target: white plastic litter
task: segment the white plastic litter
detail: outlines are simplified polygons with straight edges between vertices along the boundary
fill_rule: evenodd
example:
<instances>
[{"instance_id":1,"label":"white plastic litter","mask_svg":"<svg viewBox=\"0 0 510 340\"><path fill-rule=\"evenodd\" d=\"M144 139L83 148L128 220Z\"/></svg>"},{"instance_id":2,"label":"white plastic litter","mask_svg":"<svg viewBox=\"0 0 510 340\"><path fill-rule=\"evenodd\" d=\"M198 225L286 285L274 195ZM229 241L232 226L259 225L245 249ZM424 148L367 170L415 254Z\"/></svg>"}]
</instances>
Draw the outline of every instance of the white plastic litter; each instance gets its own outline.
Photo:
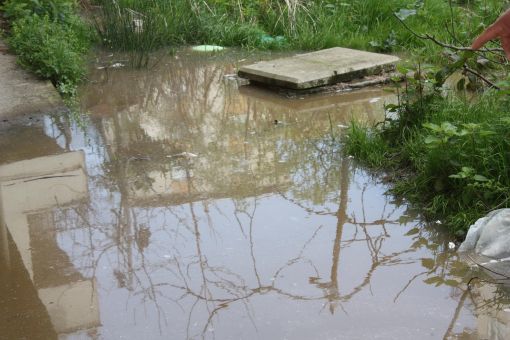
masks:
<instances>
[{"instance_id":1,"label":"white plastic litter","mask_svg":"<svg viewBox=\"0 0 510 340\"><path fill-rule=\"evenodd\" d=\"M141 19L133 19L133 21L132 21L135 33L139 34L142 33L143 33L144 27L144 21Z\"/></svg>"},{"instance_id":2,"label":"white plastic litter","mask_svg":"<svg viewBox=\"0 0 510 340\"><path fill-rule=\"evenodd\" d=\"M459 252L471 252L496 259L505 259L510 257L510 209L500 209L490 213L485 217L479 219L475 224L471 226L465 240L459 248Z\"/></svg>"},{"instance_id":3,"label":"white plastic litter","mask_svg":"<svg viewBox=\"0 0 510 340\"><path fill-rule=\"evenodd\" d=\"M225 47L214 45L198 45L200 46L196 46L192 47L192 50L196 52L214 52L221 51L225 49Z\"/></svg>"},{"instance_id":4,"label":"white plastic litter","mask_svg":"<svg viewBox=\"0 0 510 340\"><path fill-rule=\"evenodd\" d=\"M199 156L193 153L187 152L182 152L182 153L166 156L168 158L180 157L189 158L195 158Z\"/></svg>"}]
</instances>

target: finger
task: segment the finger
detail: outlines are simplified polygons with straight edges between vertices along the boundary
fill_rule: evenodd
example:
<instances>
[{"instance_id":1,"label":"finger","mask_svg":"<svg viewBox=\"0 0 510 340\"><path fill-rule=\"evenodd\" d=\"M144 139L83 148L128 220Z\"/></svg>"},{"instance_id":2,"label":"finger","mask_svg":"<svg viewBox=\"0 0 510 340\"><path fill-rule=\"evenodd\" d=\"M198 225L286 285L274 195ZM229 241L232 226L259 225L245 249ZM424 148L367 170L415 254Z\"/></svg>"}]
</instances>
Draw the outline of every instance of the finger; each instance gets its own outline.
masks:
<instances>
[{"instance_id":1,"label":"finger","mask_svg":"<svg viewBox=\"0 0 510 340\"><path fill-rule=\"evenodd\" d=\"M472 44L471 48L475 50L479 49L483 46L489 41L499 37L502 33L502 27L500 22L496 22L496 23L492 25L483 32Z\"/></svg>"},{"instance_id":2,"label":"finger","mask_svg":"<svg viewBox=\"0 0 510 340\"><path fill-rule=\"evenodd\" d=\"M498 21L507 21L507 23L510 19L510 9L508 10L500 16L501 17L496 20Z\"/></svg>"},{"instance_id":3,"label":"finger","mask_svg":"<svg viewBox=\"0 0 510 340\"><path fill-rule=\"evenodd\" d=\"M502 46L508 59L510 59L510 36L503 36L501 39Z\"/></svg>"}]
</instances>

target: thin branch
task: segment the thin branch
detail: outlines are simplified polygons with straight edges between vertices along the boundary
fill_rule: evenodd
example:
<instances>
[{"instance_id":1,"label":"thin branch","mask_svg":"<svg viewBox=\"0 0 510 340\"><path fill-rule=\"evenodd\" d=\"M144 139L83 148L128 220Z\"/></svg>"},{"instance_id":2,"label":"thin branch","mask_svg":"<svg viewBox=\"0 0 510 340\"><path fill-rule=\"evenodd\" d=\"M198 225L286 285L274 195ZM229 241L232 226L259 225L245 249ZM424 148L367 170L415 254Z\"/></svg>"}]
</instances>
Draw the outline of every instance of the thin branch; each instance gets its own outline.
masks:
<instances>
[{"instance_id":1,"label":"thin branch","mask_svg":"<svg viewBox=\"0 0 510 340\"><path fill-rule=\"evenodd\" d=\"M410 28L398 15L394 14L395 18L411 33L418 38L424 40L428 40L442 47L447 48L458 51L465 51L476 52L479 50L474 50L469 47L464 47L448 44L437 39L434 36L427 33L425 34L420 34ZM463 67L465 71L474 75L479 78L491 87L499 90L500 88L481 74L465 65ZM501 52L504 50L500 48L484 48L479 51L490 52Z\"/></svg>"},{"instance_id":2,"label":"thin branch","mask_svg":"<svg viewBox=\"0 0 510 340\"><path fill-rule=\"evenodd\" d=\"M472 69L466 65L463 66L465 67L463 67L465 71L474 75L479 78L483 81L488 85L493 88L497 90L500 90L500 87L495 84L489 80L487 78L476 71Z\"/></svg>"},{"instance_id":3,"label":"thin branch","mask_svg":"<svg viewBox=\"0 0 510 340\"><path fill-rule=\"evenodd\" d=\"M418 38L424 40L428 40L442 47L447 48L458 51L469 51L473 52L477 51L469 47L465 47L448 44L439 40L434 36L427 33L425 34L420 34L415 31L408 26L404 21L395 14L394 15L397 19L408 31ZM503 48L483 48L478 51L488 52L503 52Z\"/></svg>"},{"instance_id":4,"label":"thin branch","mask_svg":"<svg viewBox=\"0 0 510 340\"><path fill-rule=\"evenodd\" d=\"M485 270L489 272L500 276L504 278L505 279L510 279L510 276L506 275L502 273L500 273L489 268L488 267L481 264L476 261L469 255L466 256L475 264Z\"/></svg>"}]
</instances>

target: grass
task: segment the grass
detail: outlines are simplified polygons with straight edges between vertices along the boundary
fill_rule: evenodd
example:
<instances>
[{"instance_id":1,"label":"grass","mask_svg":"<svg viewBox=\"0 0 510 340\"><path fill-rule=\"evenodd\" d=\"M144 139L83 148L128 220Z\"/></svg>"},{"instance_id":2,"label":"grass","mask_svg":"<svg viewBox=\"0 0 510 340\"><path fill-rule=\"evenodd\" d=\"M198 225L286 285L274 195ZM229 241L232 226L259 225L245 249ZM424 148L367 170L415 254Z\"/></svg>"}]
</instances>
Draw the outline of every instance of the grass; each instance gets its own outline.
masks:
<instances>
[{"instance_id":1,"label":"grass","mask_svg":"<svg viewBox=\"0 0 510 340\"><path fill-rule=\"evenodd\" d=\"M351 0L325 0L311 1L289 0L238 0L234 1L228 0L148 0L144 1L126 0L96 0L101 9L96 16L96 28L105 45L114 49L146 51L185 44L213 44L251 48L271 48L301 50L313 50L337 46L342 46L384 52L411 51L437 61L441 60L440 49L432 43L419 39L410 32L393 16L397 12L416 32L433 34L446 42L467 45L481 29L496 18L503 9L501 1L493 0L478 1L412 0L363 1ZM462 30L450 27L452 22Z\"/></svg>"},{"instance_id":2,"label":"grass","mask_svg":"<svg viewBox=\"0 0 510 340\"><path fill-rule=\"evenodd\" d=\"M211 44L258 49L314 50L336 46L341 46L381 52L410 52L429 61L445 63L440 48L431 42L420 39L407 30L395 17L397 12L415 32L432 34L446 42L461 45L468 45L475 35L496 18L504 5L498 0L385 0L318 0L314 1L294 0L118 0L81 0L91 8L97 8L87 12L103 45L114 50L133 51L136 57L135 62L137 66L145 65L151 52L159 49L191 44ZM83 57L91 40L84 22L78 14L79 8L77 0L8 0L3 3L2 9L14 28L9 40L24 66L53 81L62 92L71 91L84 75Z\"/></svg>"},{"instance_id":3,"label":"grass","mask_svg":"<svg viewBox=\"0 0 510 340\"><path fill-rule=\"evenodd\" d=\"M384 169L393 175L393 193L406 197L413 203L424 209L426 216L432 220L441 220L454 233L459 237L463 236L472 223L492 210L510 206L510 113L508 109L510 102L507 96L495 91L488 91L475 100L471 100L460 94L441 95L439 85L425 87L431 82L424 82L429 77L425 76L422 81L412 80L401 93L399 105L388 105L388 110L392 111L385 123L374 127L364 127L353 123L345 140L345 151L354 156L370 168L379 170Z\"/></svg>"},{"instance_id":4,"label":"grass","mask_svg":"<svg viewBox=\"0 0 510 340\"><path fill-rule=\"evenodd\" d=\"M6 0L2 7L4 14L11 24L10 34L7 40L10 46L18 56L18 61L21 66L30 70L42 78L51 80L62 95L71 96L75 93L76 86L84 77L86 72L85 57L91 42L91 31L77 14L78 8L76 2L71 0Z\"/></svg>"}]
</instances>

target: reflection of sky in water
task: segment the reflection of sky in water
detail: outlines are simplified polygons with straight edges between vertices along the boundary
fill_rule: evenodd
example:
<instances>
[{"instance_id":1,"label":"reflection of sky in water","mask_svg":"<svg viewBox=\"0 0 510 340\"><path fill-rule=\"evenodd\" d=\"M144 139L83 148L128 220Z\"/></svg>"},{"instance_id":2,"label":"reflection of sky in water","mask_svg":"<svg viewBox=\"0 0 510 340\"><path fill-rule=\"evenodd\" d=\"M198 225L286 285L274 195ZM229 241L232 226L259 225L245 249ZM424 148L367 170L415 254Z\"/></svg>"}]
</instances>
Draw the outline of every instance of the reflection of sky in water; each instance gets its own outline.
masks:
<instances>
[{"instance_id":1,"label":"reflection of sky in water","mask_svg":"<svg viewBox=\"0 0 510 340\"><path fill-rule=\"evenodd\" d=\"M44 119L44 131L64 150L84 150L88 180L88 199L51 212L57 243L80 274L91 281L98 296L101 325L97 330L83 330L83 337L138 339L142 338L293 339L442 338L445 334L468 338L477 328L485 335L484 325L494 325L497 318L482 321L487 312L472 305L485 296L478 292L468 295L460 283L467 271L438 232L421 226L417 217L384 193L388 190L342 155L338 142L342 130L337 126L348 123L353 112L368 122L379 118L384 100L372 101L373 97L391 99L379 90L290 102L252 87L239 93L234 83L223 83L223 73L232 73L231 66L207 64L201 59L184 62L180 59L171 60L152 72L121 70L107 74L97 71L90 76L98 82L83 90L83 104L92 114L85 132L76 127L67 130L50 118ZM64 337L79 338L79 332ZM185 151L198 156L182 156Z\"/></svg>"}]
</instances>

